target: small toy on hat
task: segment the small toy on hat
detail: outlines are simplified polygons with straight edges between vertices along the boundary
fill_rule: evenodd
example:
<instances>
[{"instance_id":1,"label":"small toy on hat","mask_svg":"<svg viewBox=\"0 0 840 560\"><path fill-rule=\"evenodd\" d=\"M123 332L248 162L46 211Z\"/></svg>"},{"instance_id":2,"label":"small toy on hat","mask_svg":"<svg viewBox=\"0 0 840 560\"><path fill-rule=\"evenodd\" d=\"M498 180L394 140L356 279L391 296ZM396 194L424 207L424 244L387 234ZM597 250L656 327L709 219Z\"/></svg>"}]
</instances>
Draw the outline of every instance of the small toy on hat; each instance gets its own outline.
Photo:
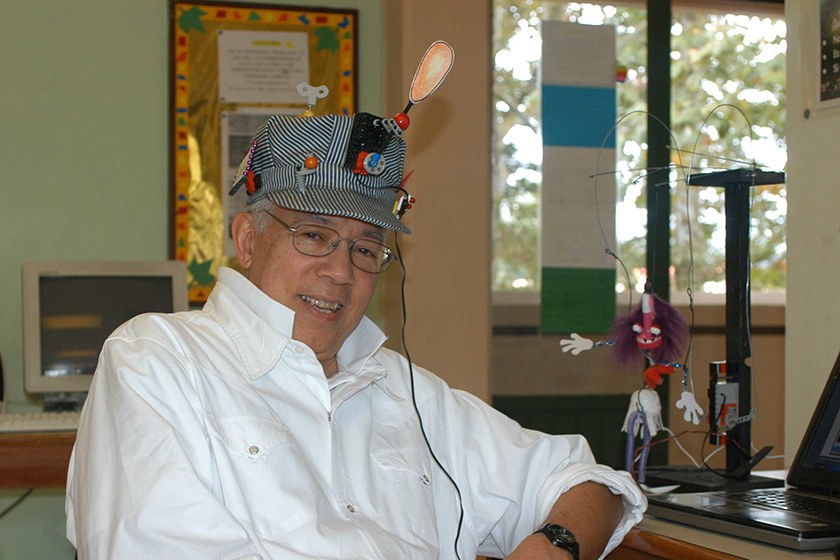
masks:
<instances>
[{"instance_id":1,"label":"small toy on hat","mask_svg":"<svg viewBox=\"0 0 840 560\"><path fill-rule=\"evenodd\" d=\"M329 88L325 85L317 86L312 86L306 83L297 84L297 90L300 95L307 98L307 108L301 116L310 117L315 116L313 109L317 99L324 99L329 93Z\"/></svg>"},{"instance_id":2,"label":"small toy on hat","mask_svg":"<svg viewBox=\"0 0 840 560\"><path fill-rule=\"evenodd\" d=\"M326 86L298 85L298 92L307 98L309 108L300 116L274 115L258 130L235 176L229 193L232 197L244 184L249 204L266 197L279 206L305 212L354 218L383 228L410 233L400 219L415 200L403 188L407 177L403 177L405 146L402 133L411 124L406 114L412 106L426 98L437 89L448 74L454 62L454 51L446 42L436 41L427 49L412 81L407 108L392 118L384 118L363 112L352 115L315 115L313 108L318 99L323 99L328 93Z\"/></svg>"},{"instance_id":3,"label":"small toy on hat","mask_svg":"<svg viewBox=\"0 0 840 560\"><path fill-rule=\"evenodd\" d=\"M409 91L409 101L403 111L395 115L392 120L400 132L406 130L410 125L408 113L413 106L429 96L438 88L450 71L454 63L454 49L447 43L443 41L435 41L425 52L420 64L416 70ZM407 210L411 209L416 201L415 197L411 196L404 188L413 171L403 178L399 190L402 194L394 204L393 212L396 216L401 218Z\"/></svg>"},{"instance_id":4,"label":"small toy on hat","mask_svg":"<svg viewBox=\"0 0 840 560\"><path fill-rule=\"evenodd\" d=\"M393 117L393 121L402 132L410 126L408 113L412 106L426 98L438 88L450 71L454 62L454 50L449 44L443 41L436 41L428 48L415 72L409 92L409 101L404 110Z\"/></svg>"}]
</instances>

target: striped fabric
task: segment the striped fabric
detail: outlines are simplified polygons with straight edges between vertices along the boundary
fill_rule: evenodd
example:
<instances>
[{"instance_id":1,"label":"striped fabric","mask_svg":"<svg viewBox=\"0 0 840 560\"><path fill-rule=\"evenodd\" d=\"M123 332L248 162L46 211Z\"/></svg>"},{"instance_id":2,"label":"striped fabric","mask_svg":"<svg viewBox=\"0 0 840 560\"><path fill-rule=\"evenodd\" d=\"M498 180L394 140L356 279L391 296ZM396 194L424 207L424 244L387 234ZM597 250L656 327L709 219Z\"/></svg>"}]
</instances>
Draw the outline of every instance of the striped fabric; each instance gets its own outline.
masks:
<instances>
[{"instance_id":1,"label":"striped fabric","mask_svg":"<svg viewBox=\"0 0 840 560\"><path fill-rule=\"evenodd\" d=\"M329 115L306 117L275 115L258 131L231 190L232 195L246 181L248 172L253 171L257 188L249 197L249 204L266 197L280 206L294 210L353 218L385 228L411 233L393 212L398 186L402 180L406 146L400 136L387 133L384 145L379 152L385 163L383 171L379 175L359 173L345 164L353 130L355 116ZM305 169L304 161L314 155L319 163L313 170Z\"/></svg>"}]
</instances>

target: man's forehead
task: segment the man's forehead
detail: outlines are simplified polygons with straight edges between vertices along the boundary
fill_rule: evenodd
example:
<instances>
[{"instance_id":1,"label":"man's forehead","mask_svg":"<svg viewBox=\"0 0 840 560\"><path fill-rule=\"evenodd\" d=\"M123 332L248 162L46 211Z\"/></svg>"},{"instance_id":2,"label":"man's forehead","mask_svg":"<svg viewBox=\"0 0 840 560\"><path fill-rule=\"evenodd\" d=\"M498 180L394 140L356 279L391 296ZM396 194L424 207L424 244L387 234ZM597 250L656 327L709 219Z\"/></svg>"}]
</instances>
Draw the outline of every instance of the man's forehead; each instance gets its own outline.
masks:
<instances>
[{"instance_id":1,"label":"man's forehead","mask_svg":"<svg viewBox=\"0 0 840 560\"><path fill-rule=\"evenodd\" d=\"M387 232L384 228L353 218L323 214L306 212L288 209L283 207L279 207L289 215L297 223L315 223L322 224L329 227L336 228L348 223L358 224L364 228L362 234L364 236L382 239L386 238Z\"/></svg>"}]
</instances>

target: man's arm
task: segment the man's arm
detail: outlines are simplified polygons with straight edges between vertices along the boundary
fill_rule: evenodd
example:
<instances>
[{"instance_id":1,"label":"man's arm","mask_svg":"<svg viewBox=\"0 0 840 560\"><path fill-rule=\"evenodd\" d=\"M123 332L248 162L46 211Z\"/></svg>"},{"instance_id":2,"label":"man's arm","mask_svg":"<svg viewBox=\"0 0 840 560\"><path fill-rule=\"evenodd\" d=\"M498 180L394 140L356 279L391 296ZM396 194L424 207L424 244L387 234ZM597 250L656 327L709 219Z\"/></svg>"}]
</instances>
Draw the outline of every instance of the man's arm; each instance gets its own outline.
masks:
<instances>
[{"instance_id":1,"label":"man's arm","mask_svg":"<svg viewBox=\"0 0 840 560\"><path fill-rule=\"evenodd\" d=\"M68 473L67 502L67 536L85 560L123 558L257 558L258 551L245 527L212 492L212 449L207 440L207 430L197 404L188 364L168 347L149 337L136 335L136 330L150 331L136 319L106 341L83 412Z\"/></svg>"},{"instance_id":2,"label":"man's arm","mask_svg":"<svg viewBox=\"0 0 840 560\"><path fill-rule=\"evenodd\" d=\"M623 509L622 498L612 493L606 486L593 482L584 482L569 489L558 498L544 523L554 523L567 528L574 534L580 548L580 560L595 560L601 555L622 516ZM570 553L553 545L543 533L528 535L508 557L508 560L566 560L572 557Z\"/></svg>"}]
</instances>

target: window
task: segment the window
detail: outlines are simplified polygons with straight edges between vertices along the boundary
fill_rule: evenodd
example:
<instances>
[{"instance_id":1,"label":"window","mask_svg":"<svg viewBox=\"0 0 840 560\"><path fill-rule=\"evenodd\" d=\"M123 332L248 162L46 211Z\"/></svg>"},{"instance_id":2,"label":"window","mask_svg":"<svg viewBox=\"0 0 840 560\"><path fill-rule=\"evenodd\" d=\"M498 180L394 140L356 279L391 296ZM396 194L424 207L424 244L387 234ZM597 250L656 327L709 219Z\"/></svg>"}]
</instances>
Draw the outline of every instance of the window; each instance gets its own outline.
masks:
<instances>
[{"instance_id":1,"label":"window","mask_svg":"<svg viewBox=\"0 0 840 560\"><path fill-rule=\"evenodd\" d=\"M693 257L692 283L695 292L722 293L724 286L724 226L723 193L719 189L694 187L687 190L682 180L686 171L702 172L754 165L778 172L786 166L785 125L785 25L781 14L719 13L675 7L671 34L671 68L672 90L671 129L677 144L672 147L671 290L685 290L689 282L689 265ZM616 291L638 290L645 277L646 194L646 115L633 112L646 109L646 10L638 6L603 5L539 0L494 0L493 31L494 73L493 166L493 256L492 287L495 292L539 292L539 196L542 147L540 133L540 21L552 19L616 27L618 65L626 69L626 80L617 84L617 113L622 121L616 132L617 224L617 252L631 274L629 282L619 264ZM751 216L752 292L781 291L785 288L786 247L784 237L786 207L784 185L754 187Z\"/></svg>"}]
</instances>

